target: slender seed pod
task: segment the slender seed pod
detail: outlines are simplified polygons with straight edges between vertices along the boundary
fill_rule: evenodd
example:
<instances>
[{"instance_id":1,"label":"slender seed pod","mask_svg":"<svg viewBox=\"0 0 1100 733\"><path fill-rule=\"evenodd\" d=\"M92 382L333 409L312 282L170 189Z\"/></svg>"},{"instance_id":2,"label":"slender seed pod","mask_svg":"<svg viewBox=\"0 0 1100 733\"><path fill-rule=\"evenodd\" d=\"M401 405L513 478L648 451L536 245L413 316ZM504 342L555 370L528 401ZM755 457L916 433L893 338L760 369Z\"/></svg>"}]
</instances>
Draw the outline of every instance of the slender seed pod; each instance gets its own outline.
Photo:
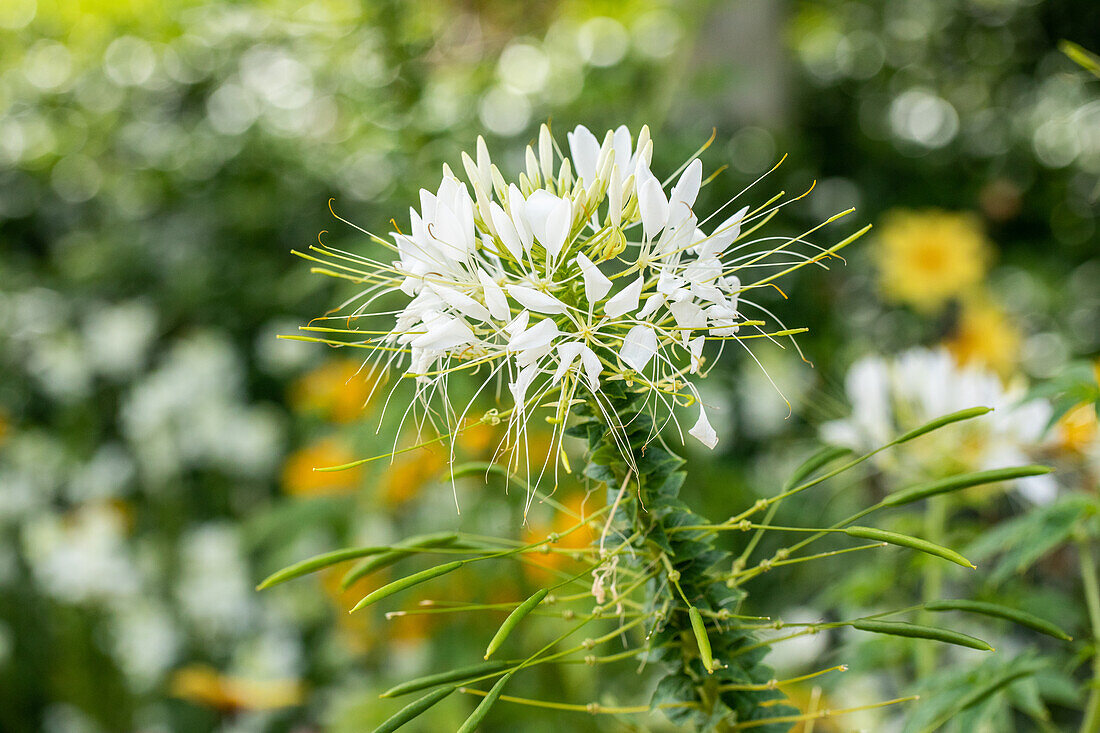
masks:
<instances>
[{"instance_id":1,"label":"slender seed pod","mask_svg":"<svg viewBox=\"0 0 1100 733\"><path fill-rule=\"evenodd\" d=\"M368 546L370 547L348 548L317 555L284 568L270 575L257 586L257 590L262 590L295 578L311 573L329 566L350 560L388 552L391 548L387 546Z\"/></svg>"},{"instance_id":2,"label":"slender seed pod","mask_svg":"<svg viewBox=\"0 0 1100 733\"><path fill-rule=\"evenodd\" d=\"M994 651L993 647L984 641L955 631L904 622L880 621L868 619L859 619L851 622L852 627L862 631L905 637L926 639L948 643L984 651Z\"/></svg>"},{"instance_id":3,"label":"slender seed pod","mask_svg":"<svg viewBox=\"0 0 1100 733\"><path fill-rule=\"evenodd\" d=\"M1053 471L1047 466L1029 465L968 473L917 485L891 494L879 503L883 506L899 506L937 495L980 485L1045 474Z\"/></svg>"},{"instance_id":4,"label":"slender seed pod","mask_svg":"<svg viewBox=\"0 0 1100 733\"><path fill-rule=\"evenodd\" d=\"M411 554L425 548L446 547L454 545L458 539L458 534L451 532L446 532L415 536L405 539L393 547L385 548L386 551L373 557L366 558L352 567L342 578L340 584L341 590L345 590L357 581L371 574L394 564Z\"/></svg>"},{"instance_id":5,"label":"slender seed pod","mask_svg":"<svg viewBox=\"0 0 1100 733\"><path fill-rule=\"evenodd\" d=\"M457 733L473 733L495 703L499 698L505 686L515 672L509 672L501 677L494 685L458 730Z\"/></svg>"},{"instance_id":6,"label":"slender seed pod","mask_svg":"<svg viewBox=\"0 0 1100 733\"><path fill-rule=\"evenodd\" d=\"M421 677L399 684L382 693L380 697L386 698L397 697L446 683L459 682L500 672L513 665L509 661L493 661L481 663Z\"/></svg>"},{"instance_id":7,"label":"slender seed pod","mask_svg":"<svg viewBox=\"0 0 1100 733\"><path fill-rule=\"evenodd\" d=\"M392 582L375 590L363 598L352 608L351 612L357 611L398 592L456 570L464 565L466 561L455 561L421 571Z\"/></svg>"},{"instance_id":8,"label":"slender seed pod","mask_svg":"<svg viewBox=\"0 0 1100 733\"><path fill-rule=\"evenodd\" d=\"M906 433L894 440L892 444L901 444L950 424L974 418L989 413L993 409L989 407L980 406L962 410L942 416L931 421Z\"/></svg>"},{"instance_id":9,"label":"slender seed pod","mask_svg":"<svg viewBox=\"0 0 1100 733\"><path fill-rule=\"evenodd\" d=\"M549 592L549 589L544 588L539 590L524 601L512 611L502 624L488 645L484 656L486 660L495 652L519 623L543 601Z\"/></svg>"},{"instance_id":10,"label":"slender seed pod","mask_svg":"<svg viewBox=\"0 0 1100 733\"><path fill-rule=\"evenodd\" d=\"M701 660L708 673L713 673L717 667L713 658L711 646L701 614L695 606L689 607L689 616L693 630L699 649Z\"/></svg>"},{"instance_id":11,"label":"slender seed pod","mask_svg":"<svg viewBox=\"0 0 1100 733\"><path fill-rule=\"evenodd\" d=\"M391 733L418 716L451 694L456 688L452 686L435 690L422 697L403 708L374 729L372 733Z\"/></svg>"},{"instance_id":12,"label":"slender seed pod","mask_svg":"<svg viewBox=\"0 0 1100 733\"><path fill-rule=\"evenodd\" d=\"M943 599L924 604L924 608L931 611L960 611L973 613L1005 619L1019 625L1027 627L1063 641L1072 641L1072 637L1052 623L1029 613L997 604L963 599Z\"/></svg>"},{"instance_id":13,"label":"slender seed pod","mask_svg":"<svg viewBox=\"0 0 1100 733\"><path fill-rule=\"evenodd\" d=\"M881 541L894 545L902 546L945 559L964 567L972 569L976 567L962 555L952 550L929 541L898 533L874 528L858 526L853 526L844 529L845 534L857 538Z\"/></svg>"},{"instance_id":14,"label":"slender seed pod","mask_svg":"<svg viewBox=\"0 0 1100 733\"><path fill-rule=\"evenodd\" d=\"M813 454L801 464L789 478L783 487L783 491L788 491L797 486L817 470L827 464L841 457L851 454L852 449L844 447L825 447Z\"/></svg>"}]
</instances>

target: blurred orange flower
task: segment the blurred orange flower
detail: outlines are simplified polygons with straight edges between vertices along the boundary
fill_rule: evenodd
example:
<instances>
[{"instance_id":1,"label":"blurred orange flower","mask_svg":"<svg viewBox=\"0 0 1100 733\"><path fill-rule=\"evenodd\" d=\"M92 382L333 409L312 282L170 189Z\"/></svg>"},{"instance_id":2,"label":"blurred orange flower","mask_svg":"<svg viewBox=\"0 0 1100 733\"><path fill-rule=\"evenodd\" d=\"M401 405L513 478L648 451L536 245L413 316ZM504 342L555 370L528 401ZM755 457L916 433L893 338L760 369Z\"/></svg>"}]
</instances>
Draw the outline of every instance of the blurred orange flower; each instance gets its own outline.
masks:
<instances>
[{"instance_id":1,"label":"blurred orange flower","mask_svg":"<svg viewBox=\"0 0 1100 733\"><path fill-rule=\"evenodd\" d=\"M377 391L372 395L378 375L370 369L351 359L339 359L326 362L298 379L291 387L289 398L292 409L298 412L316 414L338 423L348 423L364 415Z\"/></svg>"},{"instance_id":2,"label":"blurred orange flower","mask_svg":"<svg viewBox=\"0 0 1100 733\"><path fill-rule=\"evenodd\" d=\"M284 464L282 474L282 485L285 492L293 496L305 496L332 495L354 491L361 483L363 475L361 466L341 471L328 472L314 471L315 468L345 464L355 460L355 455L341 442L332 438L326 438L301 448L290 455Z\"/></svg>"},{"instance_id":3,"label":"blurred orange flower","mask_svg":"<svg viewBox=\"0 0 1100 733\"><path fill-rule=\"evenodd\" d=\"M983 298L971 298L964 301L955 332L946 342L946 346L960 364L977 363L997 372L1003 377L1009 376L1017 365L1021 339L1020 331L1003 309Z\"/></svg>"},{"instance_id":4,"label":"blurred orange flower","mask_svg":"<svg viewBox=\"0 0 1100 733\"><path fill-rule=\"evenodd\" d=\"M184 667L175 672L170 683L170 695L225 712L244 710L267 710L298 705L303 702L304 692L301 683L296 680L267 680L247 679L223 675L214 668L197 664Z\"/></svg>"},{"instance_id":5,"label":"blurred orange flower","mask_svg":"<svg viewBox=\"0 0 1100 733\"><path fill-rule=\"evenodd\" d=\"M438 476L446 464L444 457L439 448L434 449L429 445L416 450L399 455L392 464L386 467L381 479L381 496L390 506L402 504L418 496L422 488Z\"/></svg>"},{"instance_id":6,"label":"blurred orange flower","mask_svg":"<svg viewBox=\"0 0 1100 733\"><path fill-rule=\"evenodd\" d=\"M921 212L897 211L887 214L884 218L874 253L883 294L890 300L910 305L920 311L934 311L950 299L964 293L981 282L986 272L992 253L992 247L985 235L979 218L974 214L930 210Z\"/></svg>"},{"instance_id":7,"label":"blurred orange flower","mask_svg":"<svg viewBox=\"0 0 1100 733\"><path fill-rule=\"evenodd\" d=\"M563 536L558 542L544 546L552 550L544 554L539 552L524 555L530 561L523 565L524 571L533 582L541 582L552 576L553 572L564 568L574 561L570 553L552 551L554 550L582 550L591 546L597 539L600 528L589 524L564 535L578 523L579 519L562 511L556 511L551 520L547 522L531 522L525 528L522 540L531 543L546 539L552 532ZM603 502L596 501L595 494L586 498L583 491L575 491L564 497L559 494L558 499L564 506L578 516L588 516L601 507Z\"/></svg>"}]
</instances>

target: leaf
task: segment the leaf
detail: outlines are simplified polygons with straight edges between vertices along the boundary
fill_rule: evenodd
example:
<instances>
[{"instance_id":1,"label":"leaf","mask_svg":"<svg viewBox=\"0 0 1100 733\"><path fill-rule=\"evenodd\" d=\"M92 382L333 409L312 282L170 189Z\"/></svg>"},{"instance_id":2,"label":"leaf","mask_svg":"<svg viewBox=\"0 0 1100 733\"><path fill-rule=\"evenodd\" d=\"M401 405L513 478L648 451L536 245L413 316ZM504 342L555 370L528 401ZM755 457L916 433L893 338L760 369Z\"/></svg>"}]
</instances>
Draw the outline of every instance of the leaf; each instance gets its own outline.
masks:
<instances>
[{"instance_id":1,"label":"leaf","mask_svg":"<svg viewBox=\"0 0 1100 733\"><path fill-rule=\"evenodd\" d=\"M851 448L827 446L814 453L797 468L788 479L782 488L782 492L788 491L799 485L812 474L820 468L840 458L852 454Z\"/></svg>"},{"instance_id":2,"label":"leaf","mask_svg":"<svg viewBox=\"0 0 1100 733\"><path fill-rule=\"evenodd\" d=\"M681 703L694 702L698 701L697 693L690 677L682 673L673 673L660 680L654 692L650 702L652 708L660 709L671 722L678 724L685 724L692 716L692 710L688 707L673 707ZM667 704L670 707L660 707Z\"/></svg>"},{"instance_id":3,"label":"leaf","mask_svg":"<svg viewBox=\"0 0 1100 733\"><path fill-rule=\"evenodd\" d=\"M853 526L844 529L845 534L857 538L875 540L909 548L947 560L967 568L973 569L976 567L972 563L960 554L950 549L922 539L890 531L867 527Z\"/></svg>"},{"instance_id":4,"label":"leaf","mask_svg":"<svg viewBox=\"0 0 1100 733\"><path fill-rule=\"evenodd\" d=\"M1050 622L1023 611L992 603L961 599L952 600L948 599L925 603L924 608L931 611L961 611L1001 618L1032 629L1064 641L1072 641L1072 637Z\"/></svg>"},{"instance_id":5,"label":"leaf","mask_svg":"<svg viewBox=\"0 0 1100 733\"><path fill-rule=\"evenodd\" d=\"M1004 554L989 575L988 581L995 585L1001 583L1011 575L1024 572L1038 560L1052 550L1070 539L1079 521L1097 511L1096 500L1085 495L1077 494L1064 497L1049 505L1035 507L1026 515L1003 523L987 531L967 549L967 554L978 559L988 558L999 553Z\"/></svg>"},{"instance_id":6,"label":"leaf","mask_svg":"<svg viewBox=\"0 0 1100 733\"><path fill-rule=\"evenodd\" d=\"M993 651L992 647L984 641L955 631L905 622L889 621L881 621L869 619L858 619L850 623L852 627L858 630L869 632L903 637L924 639L942 642L984 651Z\"/></svg>"},{"instance_id":7,"label":"leaf","mask_svg":"<svg viewBox=\"0 0 1100 733\"><path fill-rule=\"evenodd\" d=\"M965 676L951 676L945 679L939 693L922 698L922 704L910 720L905 730L927 733L938 730L953 717L987 700L994 694L1017 681L1034 674L1044 666L1044 662L1030 658L1016 659L1003 669L995 671L986 665Z\"/></svg>"}]
</instances>

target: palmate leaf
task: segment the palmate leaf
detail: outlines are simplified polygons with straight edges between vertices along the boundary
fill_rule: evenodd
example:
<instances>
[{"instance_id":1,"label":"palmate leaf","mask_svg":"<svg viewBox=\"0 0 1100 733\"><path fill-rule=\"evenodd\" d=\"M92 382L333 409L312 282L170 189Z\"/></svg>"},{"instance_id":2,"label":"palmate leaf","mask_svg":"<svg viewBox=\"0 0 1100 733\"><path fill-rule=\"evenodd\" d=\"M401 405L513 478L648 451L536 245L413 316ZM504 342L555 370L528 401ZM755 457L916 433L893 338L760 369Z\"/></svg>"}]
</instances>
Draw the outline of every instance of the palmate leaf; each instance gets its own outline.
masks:
<instances>
[{"instance_id":1,"label":"palmate leaf","mask_svg":"<svg viewBox=\"0 0 1100 733\"><path fill-rule=\"evenodd\" d=\"M1096 515L1100 508L1096 498L1079 494L1064 497L1049 505L1034 508L1026 515L1006 522L987 531L967 549L967 555L979 561L1000 555L998 562L988 577L990 584L999 584L1014 574L1024 572L1047 553L1069 540L1079 523L1088 517Z\"/></svg>"},{"instance_id":2,"label":"palmate leaf","mask_svg":"<svg viewBox=\"0 0 1100 733\"><path fill-rule=\"evenodd\" d=\"M1045 666L1045 662L1027 654L1007 662L994 658L974 668L958 672L950 671L935 675L922 689L920 703L907 718L903 733L929 733L942 729L946 724L967 711L981 706L1010 687L1037 673ZM955 726L960 731L968 729ZM1004 705L1004 699L997 704Z\"/></svg>"}]
</instances>

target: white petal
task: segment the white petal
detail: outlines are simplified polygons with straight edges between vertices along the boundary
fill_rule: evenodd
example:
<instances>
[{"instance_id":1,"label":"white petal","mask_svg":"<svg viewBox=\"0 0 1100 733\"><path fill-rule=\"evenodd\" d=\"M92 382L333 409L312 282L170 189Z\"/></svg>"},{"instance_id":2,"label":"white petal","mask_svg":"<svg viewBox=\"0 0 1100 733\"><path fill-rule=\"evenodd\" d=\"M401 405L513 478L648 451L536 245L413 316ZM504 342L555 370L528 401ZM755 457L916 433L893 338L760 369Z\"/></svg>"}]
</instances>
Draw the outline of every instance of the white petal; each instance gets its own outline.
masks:
<instances>
[{"instance_id":1,"label":"white petal","mask_svg":"<svg viewBox=\"0 0 1100 733\"><path fill-rule=\"evenodd\" d=\"M701 307L689 301L674 302L669 306L678 327L686 329L705 328L707 324L707 319L706 315Z\"/></svg>"},{"instance_id":2,"label":"white petal","mask_svg":"<svg viewBox=\"0 0 1100 733\"><path fill-rule=\"evenodd\" d=\"M602 371L603 366L595 352L589 347L585 346L580 353L586 376L591 391L596 392L599 388L600 384L599 377Z\"/></svg>"},{"instance_id":3,"label":"white petal","mask_svg":"<svg viewBox=\"0 0 1100 733\"><path fill-rule=\"evenodd\" d=\"M490 313L485 307L469 296L465 294L444 286L429 283L429 287L438 295L440 299L463 315L478 321L487 322L491 319Z\"/></svg>"},{"instance_id":4,"label":"white petal","mask_svg":"<svg viewBox=\"0 0 1100 733\"><path fill-rule=\"evenodd\" d=\"M507 321L510 317L510 311L504 291L484 270L478 268L478 277L483 289L485 302L489 312L493 318L502 321Z\"/></svg>"},{"instance_id":5,"label":"white petal","mask_svg":"<svg viewBox=\"0 0 1100 733\"><path fill-rule=\"evenodd\" d=\"M550 259L554 259L560 252L565 242L572 219L572 201L560 198L540 188L526 200L525 209L526 218L536 239L545 247Z\"/></svg>"},{"instance_id":6,"label":"white petal","mask_svg":"<svg viewBox=\"0 0 1100 733\"><path fill-rule=\"evenodd\" d=\"M713 449L717 444L718 440L717 435L713 428L707 419L702 403L700 401L700 410L698 419L694 426L689 430L689 434L697 439L709 448Z\"/></svg>"},{"instance_id":7,"label":"white petal","mask_svg":"<svg viewBox=\"0 0 1100 733\"><path fill-rule=\"evenodd\" d=\"M513 183L508 186L508 200L509 212L513 221L514 225L524 249L529 252L533 241L533 235L526 214L526 202L520 190Z\"/></svg>"},{"instance_id":8,"label":"white petal","mask_svg":"<svg viewBox=\"0 0 1100 733\"><path fill-rule=\"evenodd\" d=\"M530 318L530 312L526 310L519 312L516 318L511 321L504 329L505 333L514 338L526 329Z\"/></svg>"},{"instance_id":9,"label":"white petal","mask_svg":"<svg viewBox=\"0 0 1100 733\"><path fill-rule=\"evenodd\" d=\"M509 388L518 411L523 412L526 399L526 395L529 388L534 379L538 373L537 366L531 365L520 370L515 381L509 383Z\"/></svg>"},{"instance_id":10,"label":"white petal","mask_svg":"<svg viewBox=\"0 0 1100 733\"><path fill-rule=\"evenodd\" d=\"M610 299L604 306L604 313L614 319L637 309L644 281L644 276L639 276L639 278Z\"/></svg>"},{"instance_id":11,"label":"white petal","mask_svg":"<svg viewBox=\"0 0 1100 733\"><path fill-rule=\"evenodd\" d=\"M701 363L701 356L703 348L705 344L705 336L698 336L690 341L688 345L691 361L690 373L697 373Z\"/></svg>"},{"instance_id":12,"label":"white petal","mask_svg":"<svg viewBox=\"0 0 1100 733\"><path fill-rule=\"evenodd\" d=\"M667 299L665 295L659 292L648 296L642 309L637 314L637 319L644 319L651 315L659 309L665 303Z\"/></svg>"},{"instance_id":13,"label":"white petal","mask_svg":"<svg viewBox=\"0 0 1100 733\"><path fill-rule=\"evenodd\" d=\"M602 273L596 265L582 253L578 253L576 261L582 273L584 281L586 298L590 304L594 304L606 296L612 286L612 281Z\"/></svg>"},{"instance_id":14,"label":"white petal","mask_svg":"<svg viewBox=\"0 0 1100 733\"><path fill-rule=\"evenodd\" d=\"M497 202L491 202L490 207L490 213L493 225L506 250L517 260L521 259L523 250L519 235L513 221Z\"/></svg>"},{"instance_id":15,"label":"white petal","mask_svg":"<svg viewBox=\"0 0 1100 733\"><path fill-rule=\"evenodd\" d=\"M573 132L567 134L571 156L577 176L589 185L595 181L597 160L600 148L600 144L592 132L582 125L578 125Z\"/></svg>"},{"instance_id":16,"label":"white petal","mask_svg":"<svg viewBox=\"0 0 1100 733\"><path fill-rule=\"evenodd\" d=\"M638 191L638 203L642 220L645 239L648 241L653 239L664 227L667 222L669 213L667 200L659 182L656 178L650 175L640 183Z\"/></svg>"},{"instance_id":17,"label":"white petal","mask_svg":"<svg viewBox=\"0 0 1100 733\"><path fill-rule=\"evenodd\" d=\"M712 234L696 246L699 256L704 258L716 255L721 255L728 246L740 236L741 227L749 207L746 206L717 226Z\"/></svg>"},{"instance_id":18,"label":"white petal","mask_svg":"<svg viewBox=\"0 0 1100 733\"><path fill-rule=\"evenodd\" d=\"M566 313L566 307L564 303L553 296L534 289L515 285L507 285L506 289L508 294L524 307L536 312L548 314Z\"/></svg>"},{"instance_id":19,"label":"white petal","mask_svg":"<svg viewBox=\"0 0 1100 733\"><path fill-rule=\"evenodd\" d=\"M562 378L585 347L584 343L580 341L558 344L557 350L559 359L559 363L552 378L552 383L556 385Z\"/></svg>"},{"instance_id":20,"label":"white petal","mask_svg":"<svg viewBox=\"0 0 1100 733\"><path fill-rule=\"evenodd\" d=\"M452 318L438 314L433 318L425 321L422 327L425 332L416 336L409 344L415 347L434 350L447 350L475 341L475 336L468 326L460 319Z\"/></svg>"},{"instance_id":21,"label":"white petal","mask_svg":"<svg viewBox=\"0 0 1100 733\"><path fill-rule=\"evenodd\" d=\"M691 214L691 208L694 204L700 188L702 164L697 157L687 167L672 190L669 200L669 221L677 224L686 220Z\"/></svg>"},{"instance_id":22,"label":"white petal","mask_svg":"<svg viewBox=\"0 0 1100 733\"><path fill-rule=\"evenodd\" d=\"M509 351L520 352L535 349L540 349L549 345L560 333L555 322L549 318L540 321L527 330L511 338L508 345Z\"/></svg>"},{"instance_id":23,"label":"white petal","mask_svg":"<svg viewBox=\"0 0 1100 733\"><path fill-rule=\"evenodd\" d=\"M623 341L620 357L628 366L638 372L642 372L656 353L657 349L657 336L651 325L644 324L633 327L627 334Z\"/></svg>"}]
</instances>

